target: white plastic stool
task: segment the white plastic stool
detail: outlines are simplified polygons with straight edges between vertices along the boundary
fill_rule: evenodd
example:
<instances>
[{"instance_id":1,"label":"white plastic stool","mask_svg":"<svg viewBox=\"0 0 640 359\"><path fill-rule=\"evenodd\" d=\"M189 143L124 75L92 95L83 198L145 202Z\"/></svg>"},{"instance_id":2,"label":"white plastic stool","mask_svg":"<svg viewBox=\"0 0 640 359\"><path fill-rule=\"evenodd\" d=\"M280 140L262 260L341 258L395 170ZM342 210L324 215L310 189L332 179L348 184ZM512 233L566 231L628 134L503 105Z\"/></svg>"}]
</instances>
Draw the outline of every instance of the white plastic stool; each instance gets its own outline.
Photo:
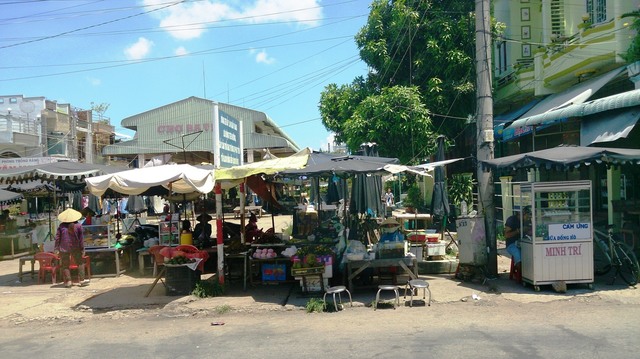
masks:
<instances>
[{"instance_id":1,"label":"white plastic stool","mask_svg":"<svg viewBox=\"0 0 640 359\"><path fill-rule=\"evenodd\" d=\"M383 290L393 290L395 294L394 311L398 305L399 307L399 297L398 286L394 285L379 285L378 288L379 288L376 295L376 299L373 306L374 307L374 311L376 310L379 302L380 292Z\"/></svg>"},{"instance_id":2,"label":"white plastic stool","mask_svg":"<svg viewBox=\"0 0 640 359\"><path fill-rule=\"evenodd\" d=\"M333 298L334 307L336 311L338 311L338 307L336 301L336 295L337 293L340 301L341 306L342 304L341 293L343 292L347 292L349 296L351 307L353 306L351 294L350 294L349 290L347 290L345 286L335 286L331 287L328 287L325 292L323 297L324 307L326 310L326 295L328 294L332 294Z\"/></svg>"},{"instance_id":3,"label":"white plastic stool","mask_svg":"<svg viewBox=\"0 0 640 359\"><path fill-rule=\"evenodd\" d=\"M406 299L406 295L407 289L411 289L411 296L410 307L412 307L414 292L417 296L419 289L423 289L423 300L426 300L426 293L428 290L429 296L429 300L427 303L430 307L431 299L431 293L428 282L424 280L418 279L408 280L407 286L405 286L404 298Z\"/></svg>"}]
</instances>

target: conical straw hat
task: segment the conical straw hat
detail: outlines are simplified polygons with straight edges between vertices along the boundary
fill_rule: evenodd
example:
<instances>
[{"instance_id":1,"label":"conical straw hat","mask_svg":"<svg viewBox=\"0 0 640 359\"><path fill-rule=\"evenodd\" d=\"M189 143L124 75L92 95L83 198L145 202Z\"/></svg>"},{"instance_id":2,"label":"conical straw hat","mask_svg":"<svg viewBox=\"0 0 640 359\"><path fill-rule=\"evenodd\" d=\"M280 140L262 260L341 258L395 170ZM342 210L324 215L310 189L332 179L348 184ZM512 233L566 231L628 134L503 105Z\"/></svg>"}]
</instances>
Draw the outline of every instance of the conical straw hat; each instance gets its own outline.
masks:
<instances>
[{"instance_id":1,"label":"conical straw hat","mask_svg":"<svg viewBox=\"0 0 640 359\"><path fill-rule=\"evenodd\" d=\"M58 219L63 223L70 223L75 222L82 218L82 214L79 212L71 208L69 208L64 211L58 215Z\"/></svg>"},{"instance_id":2,"label":"conical straw hat","mask_svg":"<svg viewBox=\"0 0 640 359\"><path fill-rule=\"evenodd\" d=\"M387 217L380 225L381 226L391 226L389 227L396 226L400 226L400 225L395 218L391 217Z\"/></svg>"}]
</instances>

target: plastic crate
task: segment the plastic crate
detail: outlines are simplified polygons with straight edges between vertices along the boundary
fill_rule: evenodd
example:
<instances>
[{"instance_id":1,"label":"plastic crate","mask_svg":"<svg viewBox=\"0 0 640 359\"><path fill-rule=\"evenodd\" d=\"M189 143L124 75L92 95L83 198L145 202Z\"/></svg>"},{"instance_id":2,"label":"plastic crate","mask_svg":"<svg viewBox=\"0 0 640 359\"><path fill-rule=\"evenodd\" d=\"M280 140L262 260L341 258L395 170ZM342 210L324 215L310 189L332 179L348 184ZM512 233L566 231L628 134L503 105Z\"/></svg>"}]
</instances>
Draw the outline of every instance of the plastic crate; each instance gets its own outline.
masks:
<instances>
[{"instance_id":1,"label":"plastic crate","mask_svg":"<svg viewBox=\"0 0 640 359\"><path fill-rule=\"evenodd\" d=\"M192 270L188 267L184 265L173 265L165 264L166 269L165 276L166 295L170 296L175 295L189 295L195 289L196 283L200 281L200 272Z\"/></svg>"},{"instance_id":2,"label":"plastic crate","mask_svg":"<svg viewBox=\"0 0 640 359\"><path fill-rule=\"evenodd\" d=\"M262 281L286 281L286 264L275 264L263 263L262 266Z\"/></svg>"}]
</instances>

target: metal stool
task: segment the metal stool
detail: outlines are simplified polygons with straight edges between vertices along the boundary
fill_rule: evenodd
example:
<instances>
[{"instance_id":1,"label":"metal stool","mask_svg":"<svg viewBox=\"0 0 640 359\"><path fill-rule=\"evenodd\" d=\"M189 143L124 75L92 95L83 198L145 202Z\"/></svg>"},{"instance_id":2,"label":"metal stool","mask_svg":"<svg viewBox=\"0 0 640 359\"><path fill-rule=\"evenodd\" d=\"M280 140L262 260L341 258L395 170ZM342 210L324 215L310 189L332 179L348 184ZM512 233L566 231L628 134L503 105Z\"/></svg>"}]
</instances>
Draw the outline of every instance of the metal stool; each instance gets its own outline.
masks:
<instances>
[{"instance_id":1,"label":"metal stool","mask_svg":"<svg viewBox=\"0 0 640 359\"><path fill-rule=\"evenodd\" d=\"M411 296L410 307L412 307L414 292L417 296L419 289L423 289L423 300L426 300L426 293L428 290L429 296L429 300L427 303L430 307L431 299L431 293L428 282L424 280L417 279L413 279L408 281L407 285L405 287L404 298L406 299L407 288L411 290Z\"/></svg>"},{"instance_id":2,"label":"metal stool","mask_svg":"<svg viewBox=\"0 0 640 359\"><path fill-rule=\"evenodd\" d=\"M341 306L342 304L341 293L343 292L347 292L349 296L351 307L353 306L351 294L350 294L349 290L347 290L345 286L334 286L332 287L328 287L325 292L323 298L324 305L324 309L326 309L326 295L328 294L332 294L333 298L334 307L338 312L338 307L336 301L336 294L338 294Z\"/></svg>"},{"instance_id":3,"label":"metal stool","mask_svg":"<svg viewBox=\"0 0 640 359\"><path fill-rule=\"evenodd\" d=\"M399 297L398 286L394 285L379 285L378 288L379 288L376 295L376 299L373 306L374 307L374 311L376 310L379 302L380 292L383 290L393 290L395 294L394 311L398 305L399 307Z\"/></svg>"}]
</instances>

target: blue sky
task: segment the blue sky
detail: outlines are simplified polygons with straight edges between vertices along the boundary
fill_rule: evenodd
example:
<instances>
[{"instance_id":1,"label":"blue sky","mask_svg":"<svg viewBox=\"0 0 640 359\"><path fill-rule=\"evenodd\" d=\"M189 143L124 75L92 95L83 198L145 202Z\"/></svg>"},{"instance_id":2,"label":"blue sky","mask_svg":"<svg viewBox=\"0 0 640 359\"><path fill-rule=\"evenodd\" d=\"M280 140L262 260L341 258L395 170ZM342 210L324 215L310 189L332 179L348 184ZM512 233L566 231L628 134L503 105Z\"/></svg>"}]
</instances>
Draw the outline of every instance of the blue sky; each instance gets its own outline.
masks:
<instances>
[{"instance_id":1,"label":"blue sky","mask_svg":"<svg viewBox=\"0 0 640 359\"><path fill-rule=\"evenodd\" d=\"M366 22L371 1L359 0L186 0L61 0L35 1L0 0L0 95L41 96L84 109L90 109L92 104L110 104L106 113L119 134L134 134L120 127L121 119L193 96L238 105L267 113L300 147L325 148L330 135L321 123L318 106L321 91L330 83L348 84L357 76L366 74L367 67L359 58L353 37Z\"/></svg>"}]
</instances>

